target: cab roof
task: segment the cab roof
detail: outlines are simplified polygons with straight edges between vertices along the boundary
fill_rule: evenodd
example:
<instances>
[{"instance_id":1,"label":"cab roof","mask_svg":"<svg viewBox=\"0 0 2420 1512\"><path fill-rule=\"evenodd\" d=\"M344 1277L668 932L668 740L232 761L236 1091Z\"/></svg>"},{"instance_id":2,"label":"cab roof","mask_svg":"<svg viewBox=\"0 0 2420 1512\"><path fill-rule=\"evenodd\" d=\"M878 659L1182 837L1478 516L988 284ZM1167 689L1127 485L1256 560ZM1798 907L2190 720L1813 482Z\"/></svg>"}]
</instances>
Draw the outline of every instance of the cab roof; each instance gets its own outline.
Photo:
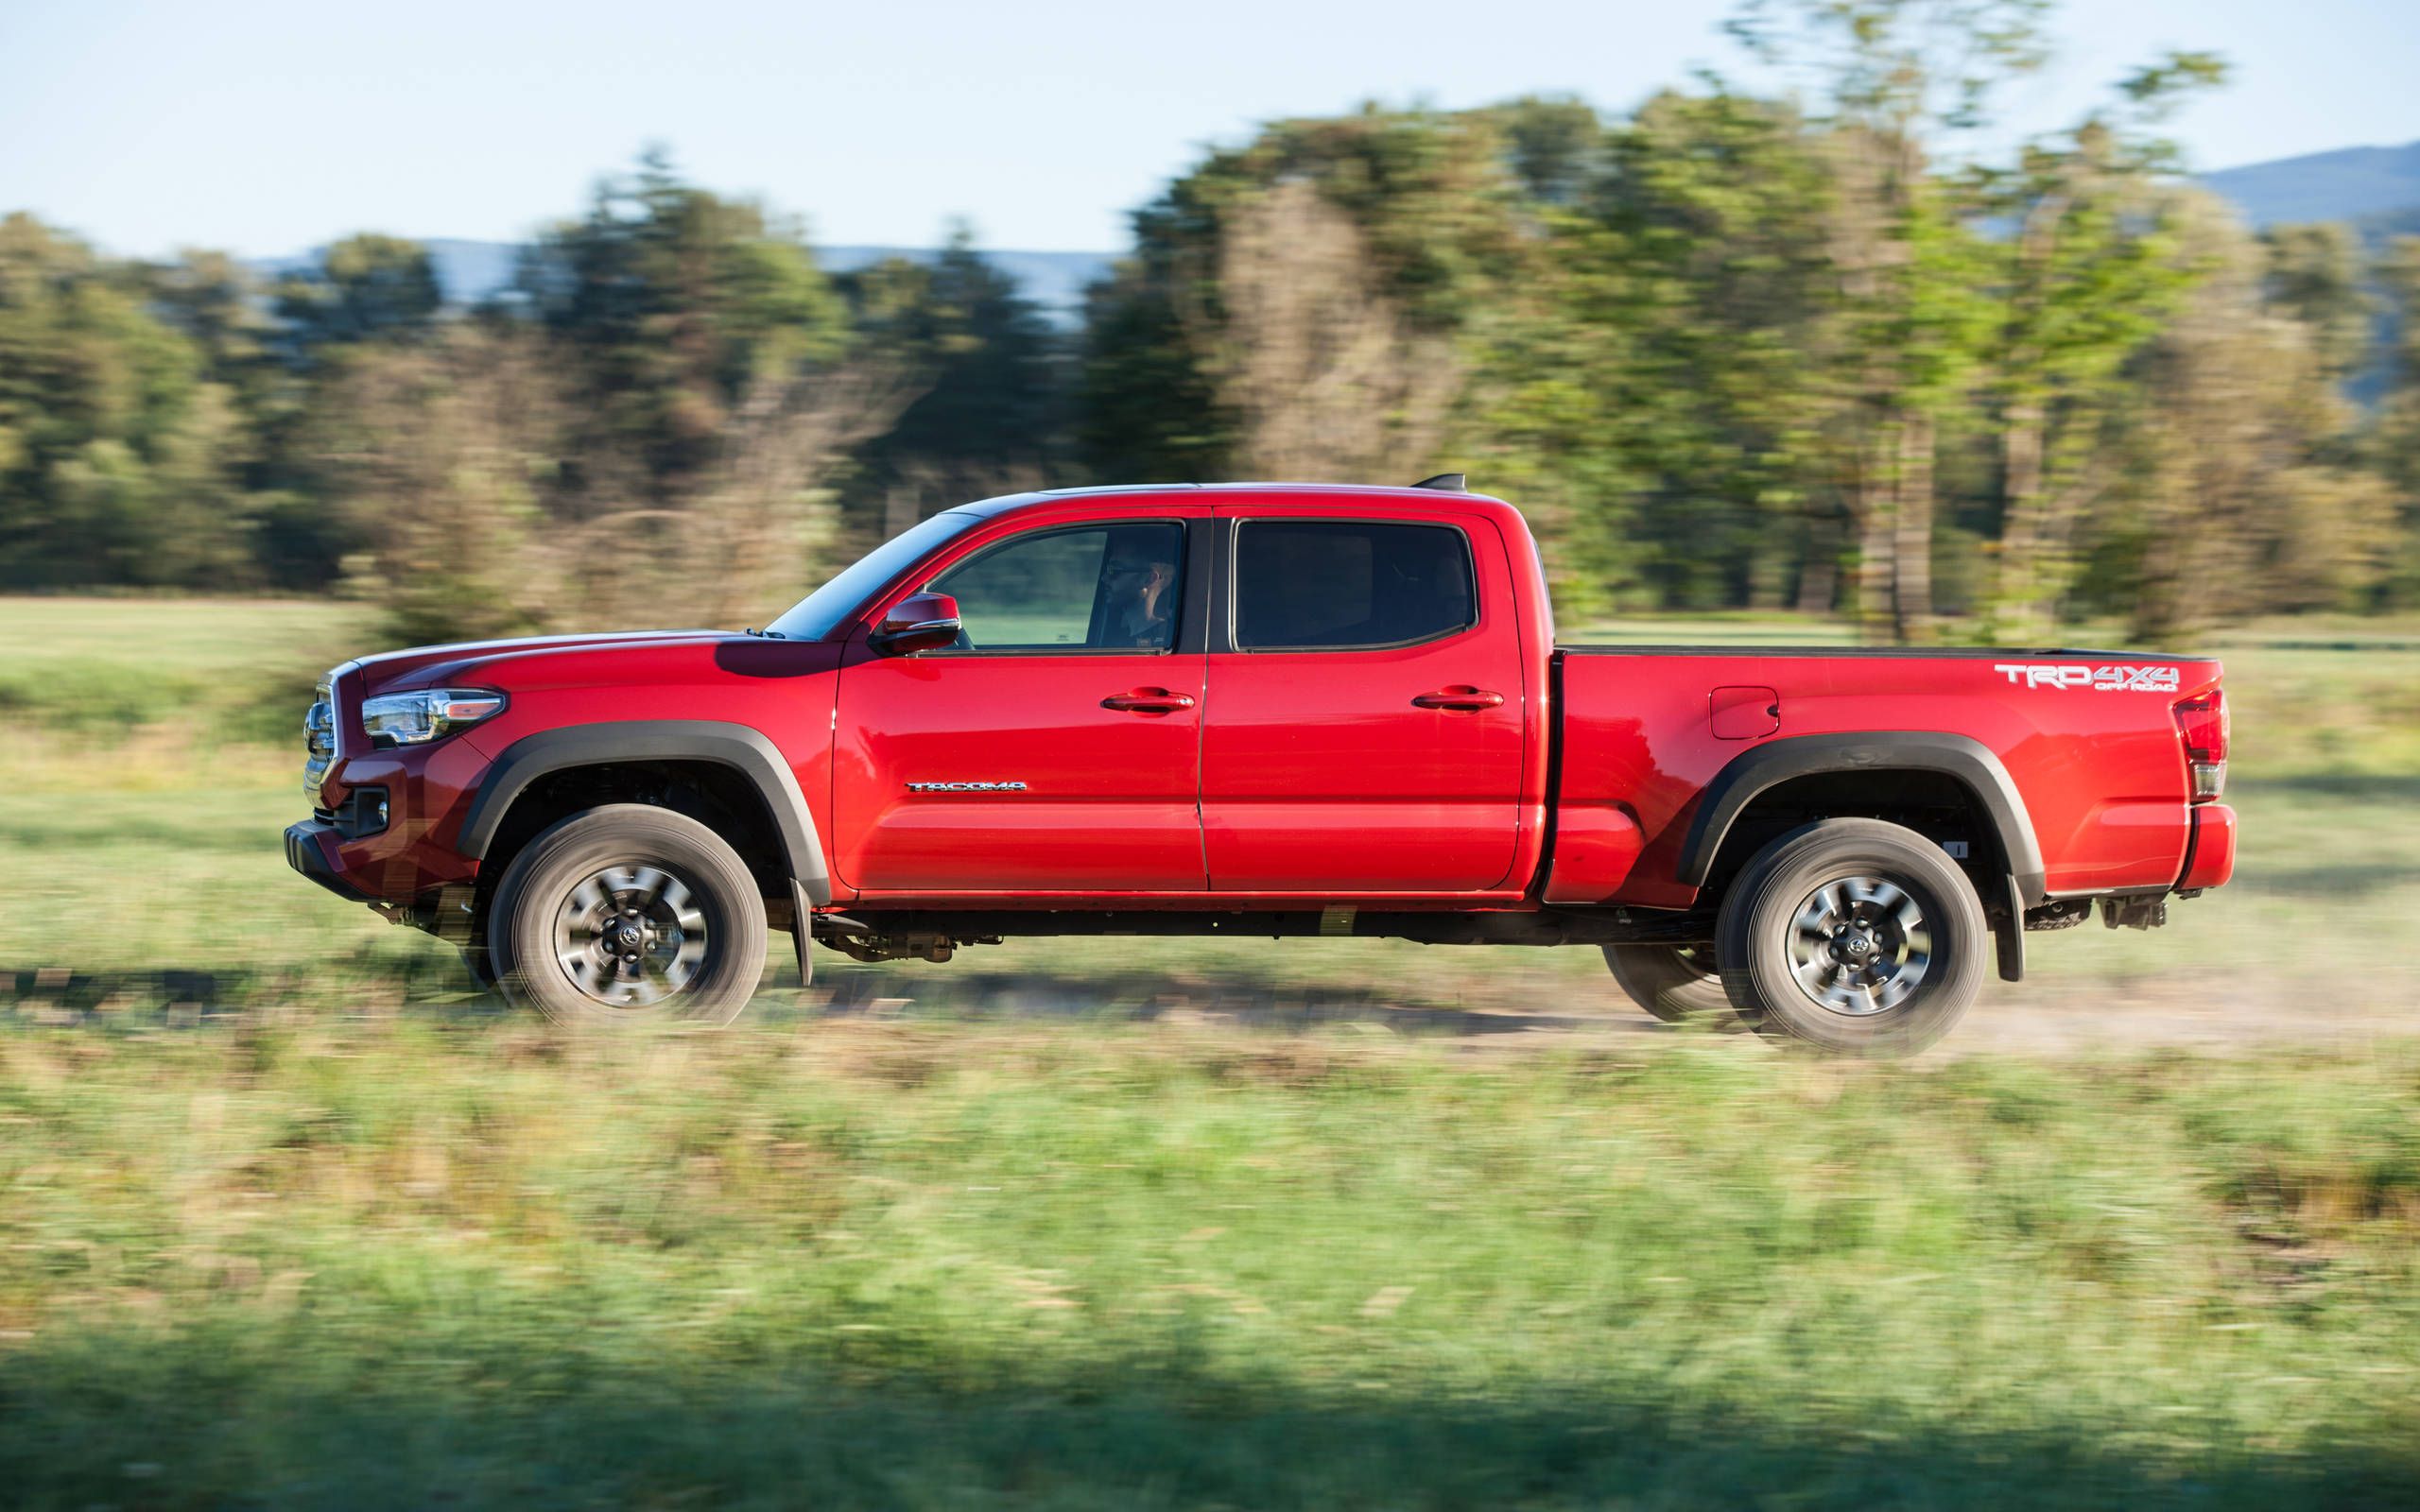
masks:
<instances>
[{"instance_id":1,"label":"cab roof","mask_svg":"<svg viewBox=\"0 0 2420 1512\"><path fill-rule=\"evenodd\" d=\"M1383 499L1422 502L1432 506L1450 501L1508 507L1502 501L1486 494L1427 487L1291 482L1243 482L1211 483L1179 482L1175 483L1102 485L1043 490L994 497L953 507L952 512L977 514L988 519L1059 500L1193 493L1252 497L1289 496Z\"/></svg>"}]
</instances>

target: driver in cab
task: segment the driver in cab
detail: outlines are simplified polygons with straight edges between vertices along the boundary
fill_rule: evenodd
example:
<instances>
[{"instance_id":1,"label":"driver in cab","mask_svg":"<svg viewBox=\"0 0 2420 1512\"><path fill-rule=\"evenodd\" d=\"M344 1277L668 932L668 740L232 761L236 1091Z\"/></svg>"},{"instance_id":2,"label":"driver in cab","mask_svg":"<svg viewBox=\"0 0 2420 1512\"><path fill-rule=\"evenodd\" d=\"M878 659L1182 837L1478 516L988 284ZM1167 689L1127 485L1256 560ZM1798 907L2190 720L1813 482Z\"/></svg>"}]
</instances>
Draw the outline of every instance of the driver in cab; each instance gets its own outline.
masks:
<instances>
[{"instance_id":1,"label":"driver in cab","mask_svg":"<svg viewBox=\"0 0 2420 1512\"><path fill-rule=\"evenodd\" d=\"M1103 593L1108 611L1105 627L1105 640L1110 646L1161 649L1172 645L1175 563L1161 553L1126 548L1112 551L1102 570Z\"/></svg>"}]
</instances>

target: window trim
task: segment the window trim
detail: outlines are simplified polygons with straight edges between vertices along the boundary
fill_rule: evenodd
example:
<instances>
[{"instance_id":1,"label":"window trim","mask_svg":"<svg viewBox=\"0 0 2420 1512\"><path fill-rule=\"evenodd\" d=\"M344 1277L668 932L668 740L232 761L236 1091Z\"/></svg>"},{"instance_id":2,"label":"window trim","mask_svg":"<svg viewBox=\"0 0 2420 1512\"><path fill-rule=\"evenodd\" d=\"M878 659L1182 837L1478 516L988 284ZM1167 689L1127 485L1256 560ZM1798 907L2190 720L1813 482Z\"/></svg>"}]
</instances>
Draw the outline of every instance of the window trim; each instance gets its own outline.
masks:
<instances>
[{"instance_id":1,"label":"window trim","mask_svg":"<svg viewBox=\"0 0 2420 1512\"><path fill-rule=\"evenodd\" d=\"M1223 572L1219 593L1222 613L1217 650L1238 655L1287 654L1346 654L1397 650L1439 643L1478 631L1485 616L1477 566L1477 554L1468 528L1459 521L1356 514L1251 514L1225 517L1226 536L1219 559ZM1244 646L1239 644L1237 604L1242 527L1255 523L1389 525L1446 530L1461 543L1469 591L1470 617L1459 626L1422 636L1386 643L1358 643L1343 645L1278 645Z\"/></svg>"},{"instance_id":2,"label":"window trim","mask_svg":"<svg viewBox=\"0 0 2420 1512\"><path fill-rule=\"evenodd\" d=\"M1163 657L1188 653L1187 635L1201 614L1191 586L1201 575L1193 570L1197 543L1193 519L1152 515L1080 520L1010 532L976 547L923 577L909 592L933 592L940 577L971 565L992 553L1047 536L1092 530L1106 531L1124 526L1147 524L1174 525L1178 531L1177 619L1172 628L1170 644L1164 647L1134 647L1067 645L941 647L915 653L913 660L1053 657Z\"/></svg>"}]
</instances>

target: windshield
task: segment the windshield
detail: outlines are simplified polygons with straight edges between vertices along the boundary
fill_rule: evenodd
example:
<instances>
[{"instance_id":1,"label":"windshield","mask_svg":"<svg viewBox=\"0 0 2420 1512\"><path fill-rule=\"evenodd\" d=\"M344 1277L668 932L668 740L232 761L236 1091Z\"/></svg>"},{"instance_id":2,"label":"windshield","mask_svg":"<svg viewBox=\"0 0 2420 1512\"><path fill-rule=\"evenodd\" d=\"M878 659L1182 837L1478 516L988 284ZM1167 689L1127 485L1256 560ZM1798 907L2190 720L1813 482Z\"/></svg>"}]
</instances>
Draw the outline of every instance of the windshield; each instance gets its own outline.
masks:
<instances>
[{"instance_id":1,"label":"windshield","mask_svg":"<svg viewBox=\"0 0 2420 1512\"><path fill-rule=\"evenodd\" d=\"M839 625L892 578L962 531L980 522L981 514L954 509L932 516L883 543L838 575L772 622L768 631L791 640L821 640L828 638Z\"/></svg>"}]
</instances>

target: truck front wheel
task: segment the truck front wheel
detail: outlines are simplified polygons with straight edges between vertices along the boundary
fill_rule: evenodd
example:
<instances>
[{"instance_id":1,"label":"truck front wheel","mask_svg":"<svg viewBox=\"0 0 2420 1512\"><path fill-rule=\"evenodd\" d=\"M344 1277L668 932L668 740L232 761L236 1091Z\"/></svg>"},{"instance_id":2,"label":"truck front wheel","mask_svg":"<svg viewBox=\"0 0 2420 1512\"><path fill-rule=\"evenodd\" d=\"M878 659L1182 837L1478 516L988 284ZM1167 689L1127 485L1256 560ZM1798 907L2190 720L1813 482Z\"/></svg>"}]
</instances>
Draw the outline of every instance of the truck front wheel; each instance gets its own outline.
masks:
<instances>
[{"instance_id":1,"label":"truck front wheel","mask_svg":"<svg viewBox=\"0 0 2420 1512\"><path fill-rule=\"evenodd\" d=\"M1730 1004L1757 1033L1797 1040L1832 1053L1874 1057L1912 1055L1939 1040L1969 1007L1980 988L1988 930L1974 886L1938 846L1904 827L1868 818L1823 819L1776 840L1752 861L1728 892L1719 915L1717 958Z\"/></svg>"},{"instance_id":2,"label":"truck front wheel","mask_svg":"<svg viewBox=\"0 0 2420 1512\"><path fill-rule=\"evenodd\" d=\"M490 964L508 998L566 1024L600 1027L675 1022L719 1026L735 1018L751 999L765 965L768 923L760 891L743 858L711 828L684 816L642 804L613 804L573 815L542 833L516 855L494 890L486 934Z\"/></svg>"},{"instance_id":3,"label":"truck front wheel","mask_svg":"<svg viewBox=\"0 0 2420 1512\"><path fill-rule=\"evenodd\" d=\"M1710 947L1643 944L1606 944L1603 955L1619 988L1640 1007L1659 1020L1678 1023L1730 1011L1729 1001Z\"/></svg>"}]
</instances>

